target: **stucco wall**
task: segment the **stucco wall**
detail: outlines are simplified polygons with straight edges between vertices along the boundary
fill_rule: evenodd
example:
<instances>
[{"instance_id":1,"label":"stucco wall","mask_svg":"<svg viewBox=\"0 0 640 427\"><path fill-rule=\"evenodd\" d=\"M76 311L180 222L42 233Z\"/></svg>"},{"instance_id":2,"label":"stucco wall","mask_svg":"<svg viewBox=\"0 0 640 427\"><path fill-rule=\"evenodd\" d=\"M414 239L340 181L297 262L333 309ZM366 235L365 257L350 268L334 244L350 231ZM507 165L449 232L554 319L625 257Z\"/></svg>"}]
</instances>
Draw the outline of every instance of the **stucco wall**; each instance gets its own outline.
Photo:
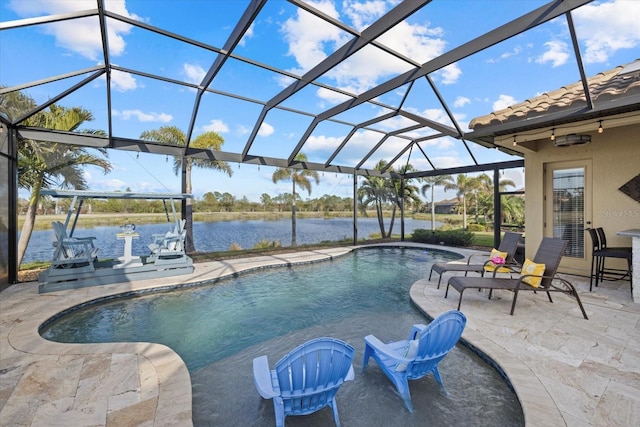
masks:
<instances>
[{"instance_id":1,"label":"stucco wall","mask_svg":"<svg viewBox=\"0 0 640 427\"><path fill-rule=\"evenodd\" d=\"M592 214L590 219L593 227L603 227L607 235L608 246L631 246L630 238L617 236L616 231L633 228L640 228L640 204L617 189L640 172L640 125L605 129L605 133L589 132L579 132L592 134L592 142L588 145L568 147L555 147L550 139L535 141L535 147L537 151L525 153L526 228L526 255L532 258L544 234L544 180L543 171L545 163L590 159L592 168L591 178L592 194ZM583 271L572 271L585 274L589 272L591 256L590 250L591 240L585 235L587 254L586 259L578 268ZM567 262L562 262L561 267L566 267Z\"/></svg>"}]
</instances>

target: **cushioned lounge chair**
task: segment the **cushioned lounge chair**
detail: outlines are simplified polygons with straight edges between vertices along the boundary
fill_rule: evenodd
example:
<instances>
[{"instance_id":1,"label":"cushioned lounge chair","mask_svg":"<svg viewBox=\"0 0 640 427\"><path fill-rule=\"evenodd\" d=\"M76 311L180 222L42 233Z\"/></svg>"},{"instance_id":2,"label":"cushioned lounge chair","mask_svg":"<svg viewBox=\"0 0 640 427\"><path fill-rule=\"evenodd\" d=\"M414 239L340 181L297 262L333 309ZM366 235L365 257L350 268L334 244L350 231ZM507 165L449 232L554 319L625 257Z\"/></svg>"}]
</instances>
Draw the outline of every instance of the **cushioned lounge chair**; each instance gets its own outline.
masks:
<instances>
[{"instance_id":1,"label":"cushioned lounge chair","mask_svg":"<svg viewBox=\"0 0 640 427\"><path fill-rule=\"evenodd\" d=\"M365 336L365 347L363 365L363 372L367 366L369 358L373 357L383 372L393 383L409 411L413 411L408 381L420 379L431 372L446 394L438 368L438 364L458 342L466 324L466 317L460 311L452 310L440 315L428 325L420 324L414 324L408 339L385 344L373 335Z\"/></svg>"},{"instance_id":2,"label":"cushioned lounge chair","mask_svg":"<svg viewBox=\"0 0 640 427\"><path fill-rule=\"evenodd\" d=\"M433 264L429 276L430 281L434 271L439 274L439 278L437 288L441 288L440 287L443 272L464 272L466 277L469 272L477 273L483 276L485 271L485 267L490 263L489 257L482 255L472 255L467 258L467 263L451 263L447 262ZM501 252L507 252L505 267L498 268L498 272L502 272L507 273L511 271L508 267L510 265L518 265L514 258L522 234L513 232L505 232L501 242L497 250ZM473 257L483 256L487 259L482 263L472 263Z\"/></svg>"},{"instance_id":3,"label":"cushioned lounge chair","mask_svg":"<svg viewBox=\"0 0 640 427\"><path fill-rule=\"evenodd\" d=\"M284 426L285 417L291 415L308 415L327 406L332 408L335 424L340 426L335 395L344 382L354 379L352 360L355 352L354 348L345 342L334 338L318 338L309 341L297 347L277 362L274 370L269 370L269 364L267 356L258 357L253 360L254 383L260 395L266 399L273 399L275 414L276 426Z\"/></svg>"},{"instance_id":4,"label":"cushioned lounge chair","mask_svg":"<svg viewBox=\"0 0 640 427\"><path fill-rule=\"evenodd\" d=\"M491 298L491 292L497 289L514 291L514 295L510 314L513 315L519 291L535 291L546 292L550 302L552 303L551 292L560 292L575 298L585 319L588 318L575 287L568 281L555 275L567 245L567 241L561 239L544 237L533 260L537 264L544 264L545 268L542 275L521 274L518 279L489 277L472 277L454 276L449 279L445 295L446 299L450 285L460 293L458 309L460 309L463 292L469 288L490 290L489 298ZM537 287L525 282L530 278L539 278L540 282Z\"/></svg>"}]
</instances>

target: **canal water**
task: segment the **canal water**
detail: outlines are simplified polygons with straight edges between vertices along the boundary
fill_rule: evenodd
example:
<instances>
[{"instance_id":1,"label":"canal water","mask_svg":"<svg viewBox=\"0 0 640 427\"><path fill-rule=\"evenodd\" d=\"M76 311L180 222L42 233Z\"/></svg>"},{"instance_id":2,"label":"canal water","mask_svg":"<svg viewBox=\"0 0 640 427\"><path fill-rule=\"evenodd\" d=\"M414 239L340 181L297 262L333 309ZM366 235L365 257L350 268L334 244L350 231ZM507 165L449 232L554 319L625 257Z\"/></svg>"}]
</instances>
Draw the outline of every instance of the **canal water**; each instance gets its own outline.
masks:
<instances>
[{"instance_id":1,"label":"canal water","mask_svg":"<svg viewBox=\"0 0 640 427\"><path fill-rule=\"evenodd\" d=\"M249 220L206 222L194 222L194 237L196 250L203 252L228 251L233 243L244 249L250 249L263 240L280 242L285 247L291 245L291 219L279 220ZM353 225L352 218L310 218L306 219L297 219L297 244L302 245L353 238ZM124 240L118 240L116 234L121 231L119 226L100 226L91 228L79 228L74 232L76 237L96 237L96 244L100 249L99 258L115 258L123 254ZM54 235L53 230L33 231L23 262L50 261L52 257ZM133 241L132 254L137 255L145 255L149 253L148 245L153 242L153 234L163 234L170 230L173 223L162 224L136 224L136 231L140 236ZM381 232L376 218L358 218L358 239L367 238L372 234ZM405 219L405 236L409 237L412 231L419 228L431 229L431 221L423 220ZM396 219L393 230L394 235L400 233L400 220ZM388 221L385 226L388 230Z\"/></svg>"}]
</instances>

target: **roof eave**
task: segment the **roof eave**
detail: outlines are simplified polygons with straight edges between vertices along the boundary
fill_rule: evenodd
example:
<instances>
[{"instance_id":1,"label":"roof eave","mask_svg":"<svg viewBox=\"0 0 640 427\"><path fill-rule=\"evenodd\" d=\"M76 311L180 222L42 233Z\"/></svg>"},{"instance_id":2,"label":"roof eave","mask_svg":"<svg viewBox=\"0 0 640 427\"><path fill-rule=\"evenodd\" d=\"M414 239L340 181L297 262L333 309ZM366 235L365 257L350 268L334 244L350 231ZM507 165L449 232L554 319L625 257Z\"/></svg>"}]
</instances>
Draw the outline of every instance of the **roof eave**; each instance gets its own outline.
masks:
<instances>
[{"instance_id":1,"label":"roof eave","mask_svg":"<svg viewBox=\"0 0 640 427\"><path fill-rule=\"evenodd\" d=\"M495 136L513 135L534 130L567 124L591 120L596 120L620 114L636 111L640 111L640 93L633 95L596 104L593 109L587 109L584 104L578 107L564 109L545 114L537 115L533 117L516 120L509 120L505 122L493 125L478 126L471 132L464 134L465 138L481 144L495 144Z\"/></svg>"}]
</instances>

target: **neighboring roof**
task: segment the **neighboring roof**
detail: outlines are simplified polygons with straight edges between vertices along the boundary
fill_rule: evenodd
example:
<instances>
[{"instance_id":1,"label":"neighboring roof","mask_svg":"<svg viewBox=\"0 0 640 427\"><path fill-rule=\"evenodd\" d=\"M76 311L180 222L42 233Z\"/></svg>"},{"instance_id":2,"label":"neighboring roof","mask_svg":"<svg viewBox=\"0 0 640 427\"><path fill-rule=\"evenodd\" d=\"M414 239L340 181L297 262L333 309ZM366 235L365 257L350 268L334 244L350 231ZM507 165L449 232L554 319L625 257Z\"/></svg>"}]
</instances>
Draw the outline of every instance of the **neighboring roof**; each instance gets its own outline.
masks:
<instances>
[{"instance_id":1,"label":"neighboring roof","mask_svg":"<svg viewBox=\"0 0 640 427\"><path fill-rule=\"evenodd\" d=\"M485 127L525 121L563 111L589 108L582 81L577 82L543 94L484 116L476 117L470 122L469 127L475 131ZM640 59L629 64L622 65L588 78L589 94L594 107L600 107L614 100L618 101L617 106L624 99L630 99L629 104L637 104L640 100Z\"/></svg>"},{"instance_id":2,"label":"neighboring roof","mask_svg":"<svg viewBox=\"0 0 640 427\"><path fill-rule=\"evenodd\" d=\"M460 199L458 198L454 198L450 199L446 199L439 201L435 202L435 205L439 205L454 204L460 203Z\"/></svg>"}]
</instances>

